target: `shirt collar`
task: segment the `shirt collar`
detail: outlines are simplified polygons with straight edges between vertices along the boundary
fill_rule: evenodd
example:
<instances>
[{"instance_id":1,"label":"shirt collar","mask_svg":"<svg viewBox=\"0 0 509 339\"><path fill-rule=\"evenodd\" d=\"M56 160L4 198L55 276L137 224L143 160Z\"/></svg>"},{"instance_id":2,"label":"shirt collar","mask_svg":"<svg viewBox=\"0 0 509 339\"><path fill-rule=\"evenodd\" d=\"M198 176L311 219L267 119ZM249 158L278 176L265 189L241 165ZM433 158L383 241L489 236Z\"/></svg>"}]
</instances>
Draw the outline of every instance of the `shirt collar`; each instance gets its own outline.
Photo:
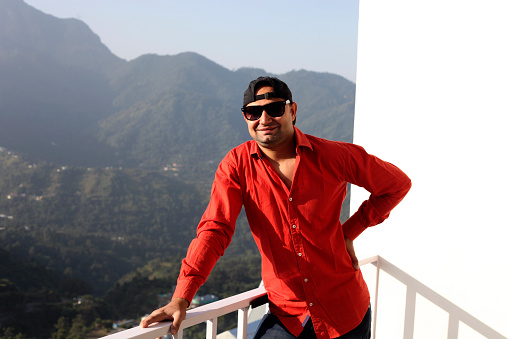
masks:
<instances>
[{"instance_id":1,"label":"shirt collar","mask_svg":"<svg viewBox=\"0 0 509 339\"><path fill-rule=\"evenodd\" d=\"M308 147L313 152L313 148L309 140L305 134L296 127L294 126L296 142L296 152L298 155L299 151L299 147ZM257 143L253 140L252 139L250 149L250 153L252 156L256 156L259 158L257 159L262 159L263 155Z\"/></svg>"}]
</instances>

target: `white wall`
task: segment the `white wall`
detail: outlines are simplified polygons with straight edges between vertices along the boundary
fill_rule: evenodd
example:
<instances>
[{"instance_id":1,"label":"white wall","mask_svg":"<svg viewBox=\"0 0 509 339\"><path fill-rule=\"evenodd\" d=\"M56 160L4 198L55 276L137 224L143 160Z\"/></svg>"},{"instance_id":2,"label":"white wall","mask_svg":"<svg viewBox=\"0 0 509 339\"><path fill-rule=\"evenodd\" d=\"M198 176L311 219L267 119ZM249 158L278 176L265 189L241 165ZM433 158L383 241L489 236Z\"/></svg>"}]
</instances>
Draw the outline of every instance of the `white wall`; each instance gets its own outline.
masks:
<instances>
[{"instance_id":1,"label":"white wall","mask_svg":"<svg viewBox=\"0 0 509 339\"><path fill-rule=\"evenodd\" d=\"M380 254L502 334L509 337L509 106L509 2L500 0L468 1L434 0L430 1L360 0L357 84L354 142L364 146L367 151L395 164L406 172L413 181L413 188L407 197L394 211L386 222L362 234L355 243L359 257ZM352 188L352 207L355 211L366 195L361 189Z\"/></svg>"}]
</instances>

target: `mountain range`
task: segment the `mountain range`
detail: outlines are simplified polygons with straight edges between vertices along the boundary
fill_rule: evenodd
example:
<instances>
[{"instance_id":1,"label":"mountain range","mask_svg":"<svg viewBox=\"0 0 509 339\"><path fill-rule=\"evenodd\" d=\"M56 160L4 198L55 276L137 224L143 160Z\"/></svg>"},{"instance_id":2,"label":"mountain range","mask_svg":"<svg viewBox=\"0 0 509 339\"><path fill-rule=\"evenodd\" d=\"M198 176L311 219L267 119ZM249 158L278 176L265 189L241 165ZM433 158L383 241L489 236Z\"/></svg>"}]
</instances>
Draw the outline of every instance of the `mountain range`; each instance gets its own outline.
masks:
<instances>
[{"instance_id":1,"label":"mountain range","mask_svg":"<svg viewBox=\"0 0 509 339\"><path fill-rule=\"evenodd\" d=\"M188 52L171 56L145 55L128 62L112 54L84 22L76 19L60 19L44 13L19 0L1 0L0 5L0 216L0 244L19 255L35 258L44 265L61 272L74 267L76 275L100 291L130 270L160 256L171 237L159 235L166 230L183 240L174 246L173 255L182 250L193 235L197 219L207 202L207 193L218 163L228 150L250 138L241 113L242 94L250 80L267 73L261 69L247 68L231 71L196 53ZM338 75L299 70L277 76L289 84L298 107L298 125L304 132L335 140L352 141L355 84ZM125 239L115 243L116 252L102 242L117 238ZM111 259L96 265L98 255ZM343 219L348 213L348 204L343 207ZM87 249L95 254L90 257L83 256ZM128 248L130 256L122 255Z\"/></svg>"},{"instance_id":2,"label":"mountain range","mask_svg":"<svg viewBox=\"0 0 509 339\"><path fill-rule=\"evenodd\" d=\"M185 168L187 173L210 175L228 150L250 138L241 113L242 95L250 80L262 75L272 75L260 69L247 68L231 71L197 53L187 52L175 55L145 55L128 62L112 54L95 33L82 21L75 19L60 19L43 13L19 0L1 0L0 5L0 146L25 154L32 159L50 161L61 165L131 167L159 169L169 164L177 163ZM300 70L276 75L289 84L298 105L298 125L304 132L335 140L352 141L355 84L338 75Z\"/></svg>"}]
</instances>

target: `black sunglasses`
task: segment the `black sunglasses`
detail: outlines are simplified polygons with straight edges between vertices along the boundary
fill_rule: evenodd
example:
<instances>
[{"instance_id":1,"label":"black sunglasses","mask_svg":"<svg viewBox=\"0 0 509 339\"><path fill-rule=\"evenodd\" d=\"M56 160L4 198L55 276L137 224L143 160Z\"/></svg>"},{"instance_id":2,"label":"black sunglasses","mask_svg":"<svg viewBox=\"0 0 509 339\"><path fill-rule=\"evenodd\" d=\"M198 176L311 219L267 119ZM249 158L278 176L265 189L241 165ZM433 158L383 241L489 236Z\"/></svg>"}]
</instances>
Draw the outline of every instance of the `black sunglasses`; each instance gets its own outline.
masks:
<instances>
[{"instance_id":1,"label":"black sunglasses","mask_svg":"<svg viewBox=\"0 0 509 339\"><path fill-rule=\"evenodd\" d=\"M274 102L261 106L245 106L241 108L242 111L246 119L250 121L254 121L259 120L264 110L271 117L278 117L282 116L285 112L285 108L286 104L290 104L291 103L290 99L285 101L280 101Z\"/></svg>"}]
</instances>

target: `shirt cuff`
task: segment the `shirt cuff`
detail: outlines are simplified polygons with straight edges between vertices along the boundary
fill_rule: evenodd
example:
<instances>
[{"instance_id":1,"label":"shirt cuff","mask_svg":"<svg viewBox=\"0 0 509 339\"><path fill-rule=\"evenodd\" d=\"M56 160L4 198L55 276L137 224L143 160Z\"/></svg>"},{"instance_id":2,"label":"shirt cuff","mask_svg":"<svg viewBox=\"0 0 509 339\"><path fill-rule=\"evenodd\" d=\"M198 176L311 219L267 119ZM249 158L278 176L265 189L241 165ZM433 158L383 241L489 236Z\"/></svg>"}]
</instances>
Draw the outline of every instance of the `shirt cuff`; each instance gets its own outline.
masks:
<instances>
[{"instance_id":1,"label":"shirt cuff","mask_svg":"<svg viewBox=\"0 0 509 339\"><path fill-rule=\"evenodd\" d=\"M359 217L358 213L356 213L350 217L343 225L343 232L344 236L353 241L354 240L363 232L365 231L367 227L365 227L359 219Z\"/></svg>"},{"instance_id":2,"label":"shirt cuff","mask_svg":"<svg viewBox=\"0 0 509 339\"><path fill-rule=\"evenodd\" d=\"M193 281L191 280L180 280L177 282L177 286L174 293L173 294L172 299L178 297L184 298L188 301L190 305L200 286Z\"/></svg>"}]
</instances>

